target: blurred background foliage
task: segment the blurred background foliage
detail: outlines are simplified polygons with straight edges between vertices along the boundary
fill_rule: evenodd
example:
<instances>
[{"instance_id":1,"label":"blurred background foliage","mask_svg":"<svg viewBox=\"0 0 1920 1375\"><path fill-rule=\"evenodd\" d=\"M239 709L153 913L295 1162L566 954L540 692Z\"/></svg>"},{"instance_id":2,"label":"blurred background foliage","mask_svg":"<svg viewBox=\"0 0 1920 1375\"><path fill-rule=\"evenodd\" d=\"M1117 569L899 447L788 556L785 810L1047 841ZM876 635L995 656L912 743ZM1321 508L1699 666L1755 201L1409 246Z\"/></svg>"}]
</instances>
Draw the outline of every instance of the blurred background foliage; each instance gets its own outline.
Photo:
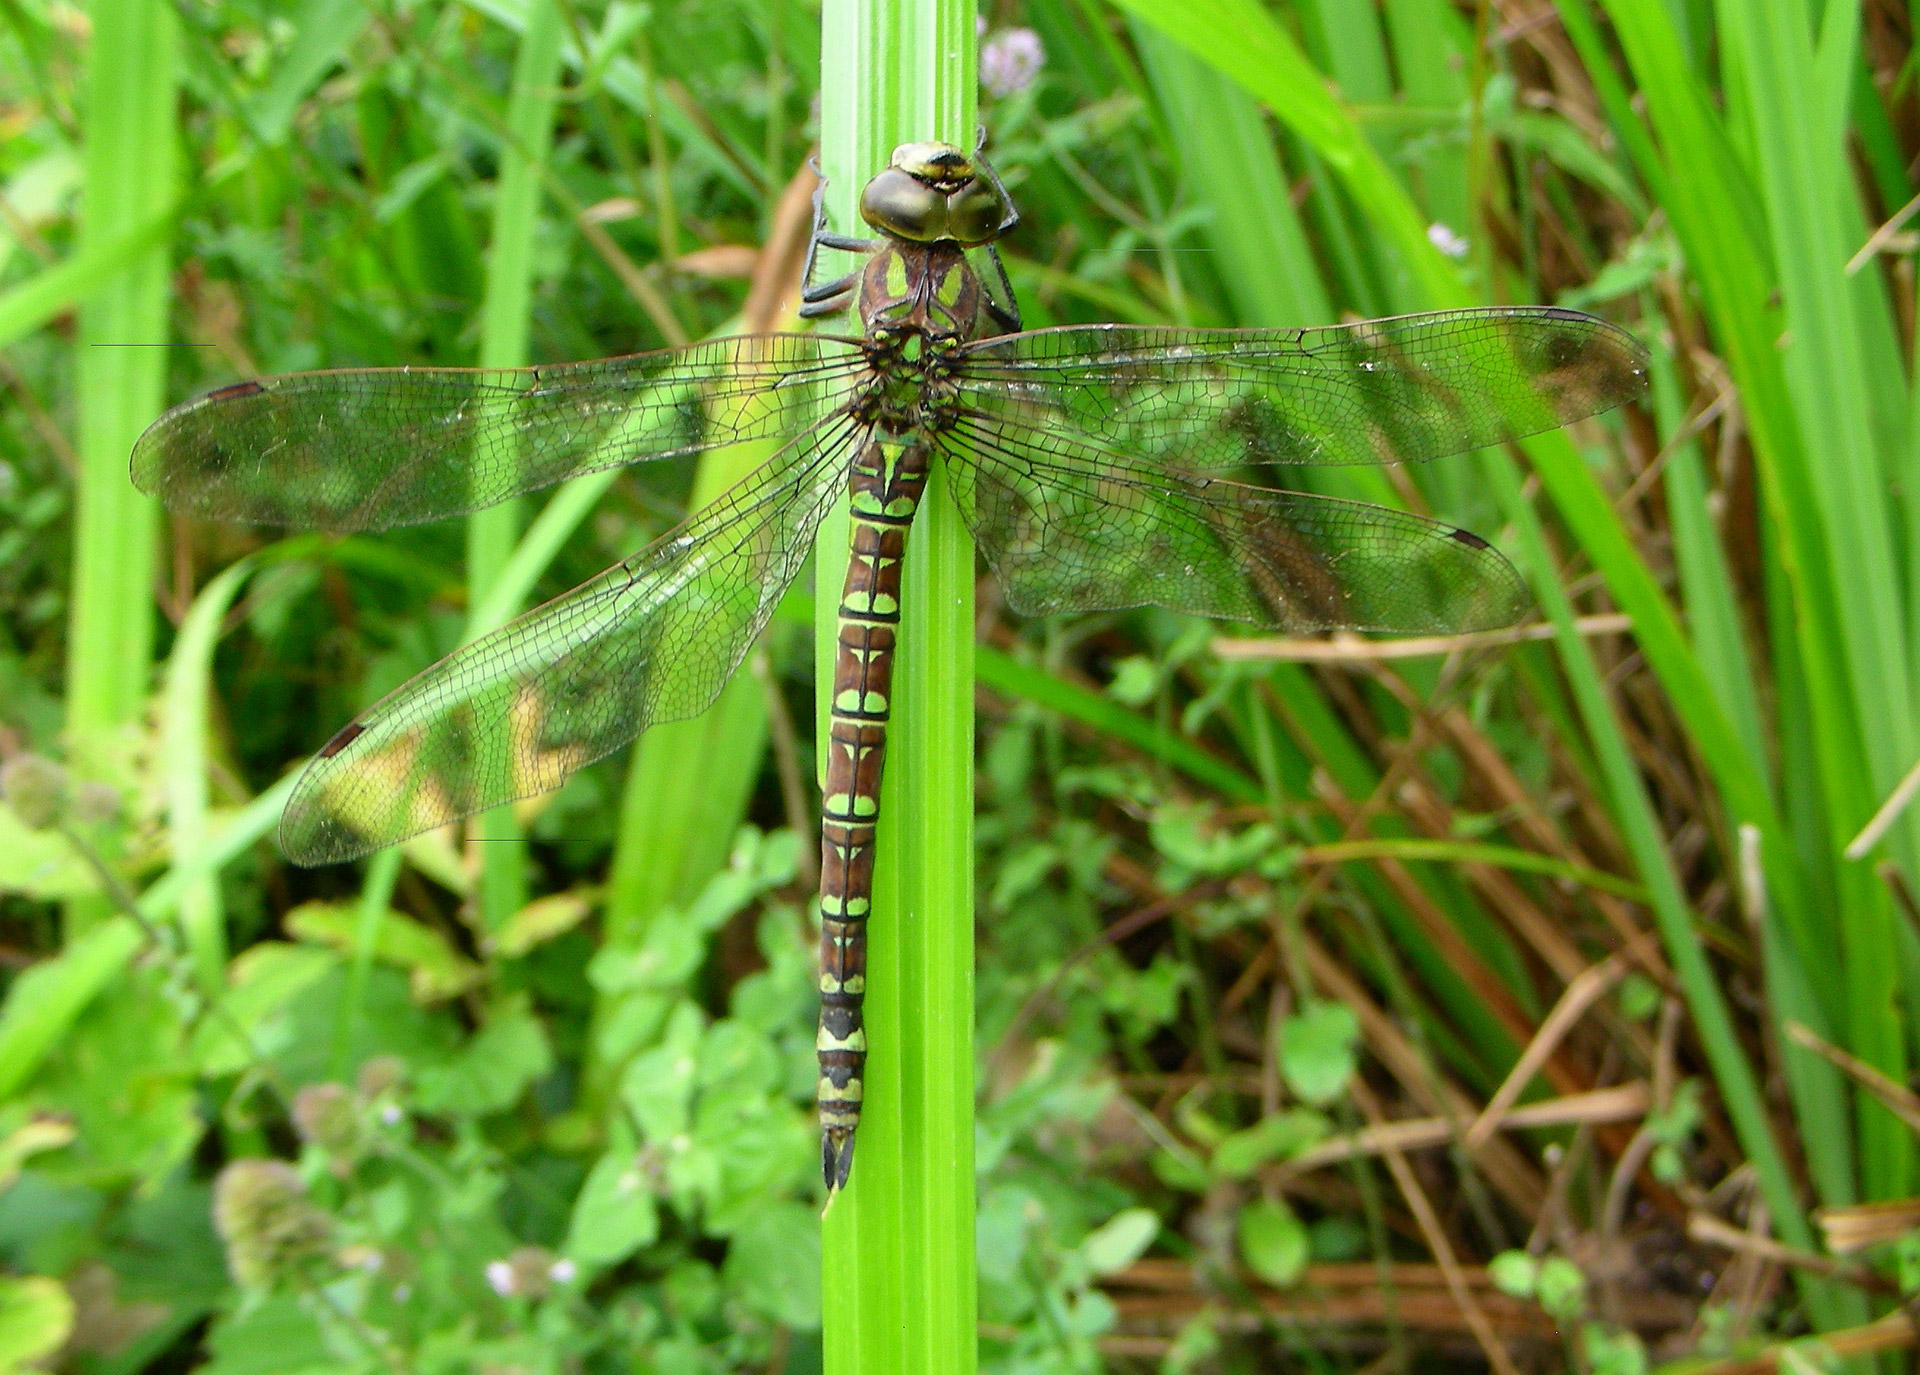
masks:
<instances>
[{"instance_id":1,"label":"blurred background foliage","mask_svg":"<svg viewBox=\"0 0 1920 1375\"><path fill-rule=\"evenodd\" d=\"M1019 623L980 586L978 979L981 1364L1001 1372L1703 1368L1817 1330L1860 1367L1913 1338L1896 1305L1920 1283L1910 1061L1920 1049L1920 809L1882 808L1920 757L1920 580L1911 163L1920 144L1908 10L1839 0L1381 0L1008 0L982 9L981 114L1024 221L1005 249L1029 327L1084 321L1290 326L1472 302L1558 301L1628 323L1657 354L1648 402L1565 435L1413 470L1301 472L1316 490L1437 512L1507 547L1540 596L1539 634L1416 646L1256 641L1162 612ZM307 367L587 359L781 322L803 233L819 61L817 10L789 0L451 2L0 0L0 970L0 1363L86 1371L816 1371L820 1361L812 1043L813 714L806 581L710 717L658 731L468 844L430 836L355 870L292 870L270 841L290 769L359 709L514 604L565 590L656 535L755 456L621 473L487 521L336 540L163 518L125 484L127 446L162 406L237 377Z\"/></svg>"}]
</instances>

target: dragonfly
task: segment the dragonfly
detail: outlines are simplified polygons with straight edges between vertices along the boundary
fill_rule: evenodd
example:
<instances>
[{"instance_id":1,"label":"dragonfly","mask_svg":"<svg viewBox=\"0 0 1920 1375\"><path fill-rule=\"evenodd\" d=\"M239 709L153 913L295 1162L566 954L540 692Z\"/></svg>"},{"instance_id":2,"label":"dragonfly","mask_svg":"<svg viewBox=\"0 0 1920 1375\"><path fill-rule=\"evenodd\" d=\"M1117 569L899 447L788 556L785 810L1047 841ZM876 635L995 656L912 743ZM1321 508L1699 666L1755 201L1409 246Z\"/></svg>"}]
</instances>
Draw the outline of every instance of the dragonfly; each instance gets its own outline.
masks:
<instances>
[{"instance_id":1,"label":"dragonfly","mask_svg":"<svg viewBox=\"0 0 1920 1375\"><path fill-rule=\"evenodd\" d=\"M854 312L861 332L748 334L606 360L511 370L401 367L307 372L232 383L168 411L135 444L132 479L175 509L213 519L347 532L434 522L615 465L680 462L741 441L779 441L769 460L646 548L425 669L337 732L305 767L281 818L281 846L301 866L344 862L501 804L547 791L656 723L697 715L714 701L805 564L820 524L839 499L849 505L849 554L838 610L822 805L818 1054L823 1176L829 1199L847 1184L864 1093L866 945L906 541L936 464L1011 610L1030 617L1150 606L1290 631L1460 632L1511 625L1531 604L1515 568L1480 535L1413 513L1261 484L1294 465L1385 464L1467 452L1592 416L1642 394L1648 355L1628 331L1589 315L1548 306L1459 310L1314 328L1214 329L1105 323L1026 330L997 247L1020 217L988 160L946 143L905 143L863 187L864 238L831 233L818 196L799 309L809 319ZM851 271L815 282L820 251L850 254Z\"/></svg>"}]
</instances>

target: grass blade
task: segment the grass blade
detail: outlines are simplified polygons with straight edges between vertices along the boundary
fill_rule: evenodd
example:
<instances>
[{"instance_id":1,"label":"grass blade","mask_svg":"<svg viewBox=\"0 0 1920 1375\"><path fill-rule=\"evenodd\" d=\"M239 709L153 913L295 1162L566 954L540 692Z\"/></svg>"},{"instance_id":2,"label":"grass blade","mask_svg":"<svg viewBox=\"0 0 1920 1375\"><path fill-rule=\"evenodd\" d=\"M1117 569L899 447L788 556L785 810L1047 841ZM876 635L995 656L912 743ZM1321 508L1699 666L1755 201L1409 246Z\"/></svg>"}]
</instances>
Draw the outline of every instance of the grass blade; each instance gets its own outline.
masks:
<instances>
[{"instance_id":1,"label":"grass blade","mask_svg":"<svg viewBox=\"0 0 1920 1375\"><path fill-rule=\"evenodd\" d=\"M486 277L479 364L483 367L518 367L527 363L533 239L538 220L541 168L550 147L560 65L561 20L556 0L530 0L518 51L507 117L507 142L502 151ZM475 839L492 842L480 846L479 915L484 930L495 930L527 901L526 856L512 808L501 807L475 818L470 831ZM468 520L467 570L471 597L500 623L470 618L466 636L470 640L495 628L518 607L486 599L513 556L521 522L521 503L516 499L475 512Z\"/></svg>"},{"instance_id":2,"label":"grass blade","mask_svg":"<svg viewBox=\"0 0 1920 1375\"><path fill-rule=\"evenodd\" d=\"M224 570L198 594L181 626L165 670L161 713L162 735L162 773L167 800L169 847L174 855L192 854L203 846L207 837L208 765L207 723L212 696L212 658L229 605L254 568L251 560L243 559ZM182 893L180 917L188 949L204 992L211 996L223 988L227 955L224 918L218 887L210 880L201 880Z\"/></svg>"}]
</instances>

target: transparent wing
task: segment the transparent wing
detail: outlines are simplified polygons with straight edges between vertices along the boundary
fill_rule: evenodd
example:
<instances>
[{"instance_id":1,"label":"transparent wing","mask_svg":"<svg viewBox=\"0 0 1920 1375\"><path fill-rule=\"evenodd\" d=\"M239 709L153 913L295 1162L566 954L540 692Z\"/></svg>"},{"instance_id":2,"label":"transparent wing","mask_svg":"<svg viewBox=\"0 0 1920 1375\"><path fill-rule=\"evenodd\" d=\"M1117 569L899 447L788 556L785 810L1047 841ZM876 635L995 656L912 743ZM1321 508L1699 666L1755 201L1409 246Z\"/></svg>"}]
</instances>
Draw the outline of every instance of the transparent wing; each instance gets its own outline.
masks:
<instances>
[{"instance_id":1,"label":"transparent wing","mask_svg":"<svg viewBox=\"0 0 1920 1375\"><path fill-rule=\"evenodd\" d=\"M1151 604L1195 614L1293 630L1355 629L1408 632L1449 632L1511 625L1530 605L1524 585L1509 562L1477 535L1408 513L1305 493L1271 490L1144 465L1067 433L1032 429L1000 416L964 414L942 440L954 497L1015 612L1032 615L1110 610Z\"/></svg>"},{"instance_id":2,"label":"transparent wing","mask_svg":"<svg viewBox=\"0 0 1920 1375\"><path fill-rule=\"evenodd\" d=\"M1190 470L1272 464L1366 464L1429 459L1551 429L1631 400L1646 389L1647 353L1629 333L1603 320L1565 309L1534 307L1453 311L1302 330L1206 330L1109 325L1055 328L987 340L964 348L957 370L967 404L1042 429L1070 428L1149 463Z\"/></svg>"},{"instance_id":3,"label":"transparent wing","mask_svg":"<svg viewBox=\"0 0 1920 1375\"><path fill-rule=\"evenodd\" d=\"M792 437L840 401L864 363L857 341L810 334L734 337L620 358L517 370L390 368L289 374L226 386L165 412L137 441L131 458L134 483L175 509L221 519L338 531L384 529L461 514L593 470L696 453L742 440Z\"/></svg>"},{"instance_id":4,"label":"transparent wing","mask_svg":"<svg viewBox=\"0 0 1920 1375\"><path fill-rule=\"evenodd\" d=\"M808 555L817 526L843 484L853 423L835 414L786 446L774 459L648 548L583 585L459 650L408 681L335 736L307 767L289 801L281 823L282 846L294 862L310 865L347 860L488 807L556 788L569 774L630 740L653 723L692 716L710 705L745 654Z\"/></svg>"}]
</instances>

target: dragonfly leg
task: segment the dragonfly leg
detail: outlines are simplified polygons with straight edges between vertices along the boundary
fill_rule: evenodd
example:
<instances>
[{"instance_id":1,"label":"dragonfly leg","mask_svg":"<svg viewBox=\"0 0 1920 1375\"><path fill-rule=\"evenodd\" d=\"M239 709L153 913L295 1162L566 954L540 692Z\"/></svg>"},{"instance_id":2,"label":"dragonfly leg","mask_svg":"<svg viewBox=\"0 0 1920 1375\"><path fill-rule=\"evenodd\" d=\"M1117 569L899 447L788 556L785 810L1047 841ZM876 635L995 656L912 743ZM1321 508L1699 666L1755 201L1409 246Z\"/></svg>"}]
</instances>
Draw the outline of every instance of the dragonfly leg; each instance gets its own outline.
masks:
<instances>
[{"instance_id":1,"label":"dragonfly leg","mask_svg":"<svg viewBox=\"0 0 1920 1375\"><path fill-rule=\"evenodd\" d=\"M857 272L817 287L813 281L819 251L822 247L851 252L872 252L881 246L878 240L859 239L828 232L824 195L826 184L824 177L816 186L813 198L814 213L813 226L802 274L802 301L811 304L823 302L829 297L847 293L857 278ZM800 314L804 318L837 313L849 303L843 300L830 309L802 309Z\"/></svg>"},{"instance_id":2,"label":"dragonfly leg","mask_svg":"<svg viewBox=\"0 0 1920 1375\"><path fill-rule=\"evenodd\" d=\"M816 300L804 303L797 312L800 318L807 319L822 318L838 314L846 310L852 302L853 294L850 290Z\"/></svg>"},{"instance_id":3,"label":"dragonfly leg","mask_svg":"<svg viewBox=\"0 0 1920 1375\"><path fill-rule=\"evenodd\" d=\"M997 278L998 292L994 291L994 283L989 282L983 296L985 309L994 322L1002 328L1002 333L1020 333L1023 327L1017 300L1010 283L1002 260L995 245L990 242L984 246Z\"/></svg>"},{"instance_id":4,"label":"dragonfly leg","mask_svg":"<svg viewBox=\"0 0 1920 1375\"><path fill-rule=\"evenodd\" d=\"M810 304L845 294L856 284L860 276L858 272L846 274L829 282L808 285L802 288L801 295L802 301Z\"/></svg>"}]
</instances>

